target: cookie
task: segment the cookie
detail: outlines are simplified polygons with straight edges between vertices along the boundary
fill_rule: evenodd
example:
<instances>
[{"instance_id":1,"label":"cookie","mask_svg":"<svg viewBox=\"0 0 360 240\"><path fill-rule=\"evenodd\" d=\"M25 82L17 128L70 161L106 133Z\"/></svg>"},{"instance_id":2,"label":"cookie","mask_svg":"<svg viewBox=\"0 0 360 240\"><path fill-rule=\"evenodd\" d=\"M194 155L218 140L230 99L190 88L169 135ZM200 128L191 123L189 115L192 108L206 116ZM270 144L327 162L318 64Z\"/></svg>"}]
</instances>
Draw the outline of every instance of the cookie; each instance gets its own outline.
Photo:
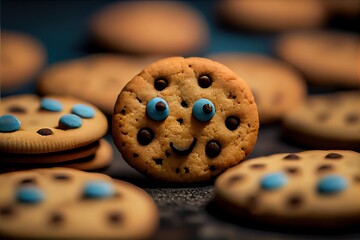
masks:
<instances>
[{"instance_id":1,"label":"cookie","mask_svg":"<svg viewBox=\"0 0 360 240\"><path fill-rule=\"evenodd\" d=\"M145 58L115 55L116 54L96 54L84 58L57 63L47 69L40 75L38 83L38 91L43 95L53 94L56 95L69 95L86 101L93 104L101 109L105 114L110 115L113 113L114 103L117 97L119 89L122 89L128 81L129 81L147 65L151 63L155 58Z\"/></svg>"},{"instance_id":2,"label":"cookie","mask_svg":"<svg viewBox=\"0 0 360 240\"><path fill-rule=\"evenodd\" d=\"M114 142L125 160L134 168L153 179L168 182L197 182L209 180L226 169L239 163L251 152L256 141L259 126L257 109L250 89L247 84L229 69L221 64L204 58L191 58L173 57L160 60L148 66L138 75L133 78L120 93L115 105L112 129Z\"/></svg>"},{"instance_id":3,"label":"cookie","mask_svg":"<svg viewBox=\"0 0 360 240\"><path fill-rule=\"evenodd\" d=\"M316 28L323 25L327 17L325 9L319 1L307 0L298 1L276 0L224 0L219 3L218 10L218 14L221 21L226 24L233 27L247 29L255 31L263 31L267 32L293 30L294 29L303 29Z\"/></svg>"},{"instance_id":4,"label":"cookie","mask_svg":"<svg viewBox=\"0 0 360 240\"><path fill-rule=\"evenodd\" d=\"M32 79L45 63L46 59L46 53L43 45L38 40L33 37L23 33L7 31L1 31L1 60L0 64L1 66L0 70L1 88L2 91L11 91L25 84Z\"/></svg>"},{"instance_id":5,"label":"cookie","mask_svg":"<svg viewBox=\"0 0 360 240\"><path fill-rule=\"evenodd\" d=\"M338 16L350 18L355 18L359 16L360 12L360 1L356 0L344 0L340 1L336 0L322 0L322 3L331 16Z\"/></svg>"},{"instance_id":6,"label":"cookie","mask_svg":"<svg viewBox=\"0 0 360 240\"><path fill-rule=\"evenodd\" d=\"M38 168L63 167L75 168L76 169L88 171L94 171L106 168L110 165L113 157L113 151L111 146L106 140L102 139L100 141L96 142L97 146L96 151L92 154L77 158L73 157L65 160L57 161L56 160L61 158L55 154L43 154L37 158L31 158L32 156L28 154L26 160L22 159L21 158L19 162L18 156L14 154L10 156L6 154L2 154L2 160L0 163L0 172L8 172L15 171ZM54 158L56 156L59 158L53 159L49 159L49 155ZM58 155L62 156L62 153L58 153Z\"/></svg>"},{"instance_id":7,"label":"cookie","mask_svg":"<svg viewBox=\"0 0 360 240\"><path fill-rule=\"evenodd\" d=\"M95 173L89 173L67 168L54 168L50 169L39 169L9 173L0 175L0 214L1 218L0 233L1 238L19 238L46 239L53 238L62 239L66 238L79 239L99 238L104 239L116 238L121 239L149 239L156 231L159 219L156 206L150 196L137 187L126 182L112 179L106 175Z\"/></svg>"},{"instance_id":8,"label":"cookie","mask_svg":"<svg viewBox=\"0 0 360 240\"><path fill-rule=\"evenodd\" d=\"M202 51L208 42L208 28L204 19L197 11L184 3L173 1L167 1L157 2L151 1L145 2L131 1L111 4L98 12L92 17L90 24L90 30L97 41L107 47L122 52L142 54L176 54L180 55L189 54Z\"/></svg>"},{"instance_id":9,"label":"cookie","mask_svg":"<svg viewBox=\"0 0 360 240\"><path fill-rule=\"evenodd\" d=\"M283 121L284 136L295 143L315 149L346 149L360 151L360 91L343 92L314 96L310 96L304 104L286 114Z\"/></svg>"},{"instance_id":10,"label":"cookie","mask_svg":"<svg viewBox=\"0 0 360 240\"><path fill-rule=\"evenodd\" d=\"M335 87L356 88L360 88L359 62L360 54L360 41L358 36L347 33L320 31L315 32L295 32L286 34L280 37L276 45L276 53L280 58L296 67L300 72L304 74L306 78L312 85L328 87Z\"/></svg>"},{"instance_id":11,"label":"cookie","mask_svg":"<svg viewBox=\"0 0 360 240\"><path fill-rule=\"evenodd\" d=\"M216 179L215 186L215 198L220 207L233 214L260 222L271 224L278 224L283 227L287 226L304 227L342 227L360 223L360 205L358 199L360 199L360 154L356 152L335 150L327 151L314 150L291 154L283 153L252 159L230 169Z\"/></svg>"},{"instance_id":12,"label":"cookie","mask_svg":"<svg viewBox=\"0 0 360 240\"><path fill-rule=\"evenodd\" d=\"M95 106L80 100L69 97L52 96L50 95L43 98L33 95L27 94L11 96L2 99L0 106L0 153L36 154L56 152L68 150L85 146L96 141L106 134L108 125L106 117Z\"/></svg>"},{"instance_id":13,"label":"cookie","mask_svg":"<svg viewBox=\"0 0 360 240\"><path fill-rule=\"evenodd\" d=\"M219 62L227 66L248 83L254 96L258 108L260 121L262 124L266 123L270 123L281 119L285 113L294 108L295 108L305 100L306 92L306 88L303 78L293 69L284 63L271 58L259 55L253 54L225 53L220 53L208 56L209 58Z\"/></svg>"}]
</instances>

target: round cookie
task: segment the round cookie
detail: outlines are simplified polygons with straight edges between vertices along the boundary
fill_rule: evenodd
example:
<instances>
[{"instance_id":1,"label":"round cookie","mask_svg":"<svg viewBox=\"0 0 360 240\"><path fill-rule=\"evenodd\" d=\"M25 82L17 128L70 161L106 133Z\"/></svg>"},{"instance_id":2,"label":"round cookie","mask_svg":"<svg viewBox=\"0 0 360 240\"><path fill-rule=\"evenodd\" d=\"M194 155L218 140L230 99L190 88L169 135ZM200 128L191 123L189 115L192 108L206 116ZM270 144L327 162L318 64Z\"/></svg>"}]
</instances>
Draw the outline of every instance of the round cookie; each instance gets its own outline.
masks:
<instances>
[{"instance_id":1,"label":"round cookie","mask_svg":"<svg viewBox=\"0 0 360 240\"><path fill-rule=\"evenodd\" d=\"M225 23L232 26L240 28L244 28L256 31L264 31L268 32L277 31L283 31L295 29L306 29L319 27L324 23L327 17L325 9L319 1L307 0L296 1L280 0L224 0L219 3L218 12L220 19Z\"/></svg>"},{"instance_id":2,"label":"round cookie","mask_svg":"<svg viewBox=\"0 0 360 240\"><path fill-rule=\"evenodd\" d=\"M276 45L276 52L279 57L291 64L304 74L309 83L319 86L355 88L360 88L359 60L360 56L360 41L358 36L347 33L321 31L317 32L295 32L286 34L280 37Z\"/></svg>"},{"instance_id":3,"label":"round cookie","mask_svg":"<svg viewBox=\"0 0 360 240\"><path fill-rule=\"evenodd\" d=\"M346 149L360 151L360 94L357 90L356 92L343 92L314 96L310 96L305 103L289 112L285 115L283 121L284 135L289 139L296 143L316 149Z\"/></svg>"},{"instance_id":4,"label":"round cookie","mask_svg":"<svg viewBox=\"0 0 360 240\"><path fill-rule=\"evenodd\" d=\"M122 89L131 78L142 70L147 65L152 62L154 58L147 58L124 56L112 54L96 54L84 58L68 61L55 64L44 71L39 78L38 84L38 89L41 94L48 95L48 94L73 96L93 104L98 107L108 115L113 114L114 103L117 97L119 89Z\"/></svg>"},{"instance_id":5,"label":"round cookie","mask_svg":"<svg viewBox=\"0 0 360 240\"><path fill-rule=\"evenodd\" d=\"M248 83L253 93L258 109L260 121L262 124L276 121L281 119L286 112L294 108L295 108L305 100L306 92L306 87L302 78L294 69L284 63L271 58L254 54L220 53L209 56L209 58L219 62L227 66Z\"/></svg>"},{"instance_id":6,"label":"round cookie","mask_svg":"<svg viewBox=\"0 0 360 240\"><path fill-rule=\"evenodd\" d=\"M112 179L106 175L95 173L89 173L67 168L53 168L51 169L39 169L9 173L0 175L0 214L2 222L0 226L0 236L4 238L19 238L46 239L53 238L62 239L66 238L77 239L101 238L134 239L149 239L156 231L159 219L156 206L151 197L139 188L126 182Z\"/></svg>"},{"instance_id":7,"label":"round cookie","mask_svg":"<svg viewBox=\"0 0 360 240\"><path fill-rule=\"evenodd\" d=\"M108 125L107 120L103 113L90 104L74 98L68 97L52 96L50 95L43 98L30 94L28 95L17 95L3 98L0 105L0 152L5 153L35 154L57 152L81 147L87 145L96 141L106 134Z\"/></svg>"},{"instance_id":8,"label":"round cookie","mask_svg":"<svg viewBox=\"0 0 360 240\"><path fill-rule=\"evenodd\" d=\"M0 70L1 88L2 91L8 91L19 87L33 78L35 74L39 71L46 61L46 56L45 49L39 41L32 37L23 33L7 31L1 31L1 60L0 64L1 66Z\"/></svg>"},{"instance_id":9,"label":"round cookie","mask_svg":"<svg viewBox=\"0 0 360 240\"><path fill-rule=\"evenodd\" d=\"M217 175L226 169L239 163L251 152L256 141L259 126L257 109L250 89L247 84L229 69L221 64L204 58L190 58L174 57L160 60L148 66L138 75L133 78L120 93L115 105L112 128L114 141L123 157L130 165L146 175L154 179L167 182L194 182L205 181Z\"/></svg>"},{"instance_id":10,"label":"round cookie","mask_svg":"<svg viewBox=\"0 0 360 240\"><path fill-rule=\"evenodd\" d=\"M260 222L271 224L278 224L282 226L309 227L319 228L326 227L342 227L360 223L360 205L358 199L360 199L360 154L356 152L335 150L327 151L314 150L291 154L283 153L252 159L230 169L217 178L215 185L215 198L220 207L233 214Z\"/></svg>"},{"instance_id":11,"label":"round cookie","mask_svg":"<svg viewBox=\"0 0 360 240\"><path fill-rule=\"evenodd\" d=\"M101 43L107 47L119 51L142 54L177 54L182 55L202 51L208 41L208 28L204 19L199 13L184 3L173 1L165 1L157 2L151 1L143 2L134 1L130 2L122 2L109 5L94 15L90 23L90 30L96 39Z\"/></svg>"}]
</instances>

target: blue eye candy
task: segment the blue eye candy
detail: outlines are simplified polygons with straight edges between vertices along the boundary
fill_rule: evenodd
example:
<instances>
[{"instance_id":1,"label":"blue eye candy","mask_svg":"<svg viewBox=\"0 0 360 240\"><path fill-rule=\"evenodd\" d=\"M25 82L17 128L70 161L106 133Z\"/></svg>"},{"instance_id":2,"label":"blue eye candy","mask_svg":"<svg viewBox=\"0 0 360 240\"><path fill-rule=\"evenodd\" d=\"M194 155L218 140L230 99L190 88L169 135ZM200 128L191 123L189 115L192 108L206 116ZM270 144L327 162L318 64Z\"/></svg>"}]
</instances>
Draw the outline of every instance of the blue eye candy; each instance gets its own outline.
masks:
<instances>
[{"instance_id":1,"label":"blue eye candy","mask_svg":"<svg viewBox=\"0 0 360 240\"><path fill-rule=\"evenodd\" d=\"M342 191L346 189L347 187L347 183L346 179L340 176L336 175L328 175L330 176L326 176L319 181L317 185L317 189L319 193L327 195L328 194L334 194Z\"/></svg>"},{"instance_id":2,"label":"blue eye candy","mask_svg":"<svg viewBox=\"0 0 360 240\"><path fill-rule=\"evenodd\" d=\"M7 114L0 117L0 132L13 132L19 130L21 126L21 124L18 118L17 117L10 114Z\"/></svg>"},{"instance_id":3,"label":"blue eye candy","mask_svg":"<svg viewBox=\"0 0 360 240\"><path fill-rule=\"evenodd\" d=\"M44 195L40 188L39 188L35 186L28 186L26 187L22 187L17 190L16 195L16 199L20 202L25 203L29 203L31 204L41 202L44 200Z\"/></svg>"},{"instance_id":4,"label":"blue eye candy","mask_svg":"<svg viewBox=\"0 0 360 240\"><path fill-rule=\"evenodd\" d=\"M81 104L77 104L73 106L71 110L72 113L82 118L93 118L95 115L95 110L92 108L88 106Z\"/></svg>"},{"instance_id":5,"label":"blue eye candy","mask_svg":"<svg viewBox=\"0 0 360 240\"><path fill-rule=\"evenodd\" d=\"M260 182L260 185L262 189L269 190L274 190L282 187L287 184L288 180L285 174L284 174L280 172L274 172L276 173L271 173L264 176L262 178Z\"/></svg>"},{"instance_id":6,"label":"blue eye candy","mask_svg":"<svg viewBox=\"0 0 360 240\"><path fill-rule=\"evenodd\" d=\"M80 117L76 115L72 114L68 114L61 116L61 118L59 120L59 125L64 127L66 129L73 129L81 127L82 123L82 121Z\"/></svg>"},{"instance_id":7,"label":"blue eye candy","mask_svg":"<svg viewBox=\"0 0 360 240\"><path fill-rule=\"evenodd\" d=\"M157 121L162 121L166 119L169 115L169 107L167 103L164 99L157 97L155 97L149 101L146 107L146 110L147 114L152 120Z\"/></svg>"},{"instance_id":8,"label":"blue eye candy","mask_svg":"<svg viewBox=\"0 0 360 240\"><path fill-rule=\"evenodd\" d=\"M58 112L62 111L63 107L61 103L61 102L58 101L54 99L48 98L43 98L40 103L41 108L48 111L54 112Z\"/></svg>"},{"instance_id":9,"label":"blue eye candy","mask_svg":"<svg viewBox=\"0 0 360 240\"><path fill-rule=\"evenodd\" d=\"M215 113L215 107L213 103L209 100L204 98L201 98L194 103L192 111L193 116L199 121L204 122L211 120Z\"/></svg>"},{"instance_id":10,"label":"blue eye candy","mask_svg":"<svg viewBox=\"0 0 360 240\"><path fill-rule=\"evenodd\" d=\"M96 199L109 197L114 195L115 191L113 185L107 182L99 180L96 180L92 181L88 181L85 185L84 187L83 194L85 198L89 198Z\"/></svg>"}]
</instances>

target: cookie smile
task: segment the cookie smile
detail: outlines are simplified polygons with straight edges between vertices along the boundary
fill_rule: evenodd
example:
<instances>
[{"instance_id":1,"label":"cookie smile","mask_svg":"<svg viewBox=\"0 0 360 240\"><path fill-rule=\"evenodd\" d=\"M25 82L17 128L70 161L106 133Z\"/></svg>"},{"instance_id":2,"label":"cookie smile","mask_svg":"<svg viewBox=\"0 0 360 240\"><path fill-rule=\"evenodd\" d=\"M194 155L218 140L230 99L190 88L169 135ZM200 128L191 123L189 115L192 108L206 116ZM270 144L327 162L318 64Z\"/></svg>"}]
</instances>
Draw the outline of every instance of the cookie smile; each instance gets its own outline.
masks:
<instances>
[{"instance_id":1,"label":"cookie smile","mask_svg":"<svg viewBox=\"0 0 360 240\"><path fill-rule=\"evenodd\" d=\"M170 146L173 152L176 154L184 156L190 154L191 150L192 151L196 144L197 140L198 139L194 138L191 144L187 149L181 150L180 150L175 147L173 142L170 142Z\"/></svg>"}]
</instances>

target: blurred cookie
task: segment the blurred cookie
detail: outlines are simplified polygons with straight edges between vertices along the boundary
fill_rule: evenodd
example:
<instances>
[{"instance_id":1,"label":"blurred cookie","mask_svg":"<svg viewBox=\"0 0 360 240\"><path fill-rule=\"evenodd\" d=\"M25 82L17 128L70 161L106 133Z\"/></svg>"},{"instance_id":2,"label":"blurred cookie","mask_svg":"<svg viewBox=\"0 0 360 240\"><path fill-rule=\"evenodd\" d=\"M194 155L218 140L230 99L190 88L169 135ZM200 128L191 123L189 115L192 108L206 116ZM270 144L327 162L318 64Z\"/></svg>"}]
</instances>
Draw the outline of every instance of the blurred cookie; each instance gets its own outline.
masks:
<instances>
[{"instance_id":1,"label":"blurred cookie","mask_svg":"<svg viewBox=\"0 0 360 240\"><path fill-rule=\"evenodd\" d=\"M32 79L45 63L46 57L45 49L41 43L33 37L23 33L6 31L1 31L1 52L0 73L1 91L8 91L19 87Z\"/></svg>"},{"instance_id":2,"label":"blurred cookie","mask_svg":"<svg viewBox=\"0 0 360 240\"><path fill-rule=\"evenodd\" d=\"M306 87L302 78L296 71L286 64L271 58L259 55L251 54L221 53L209 56L209 58L219 62L227 66L248 83L254 95L256 103L258 108L260 121L262 123L267 123L282 119L281 118L286 112L296 107L304 101L306 93Z\"/></svg>"},{"instance_id":3,"label":"blurred cookie","mask_svg":"<svg viewBox=\"0 0 360 240\"><path fill-rule=\"evenodd\" d=\"M109 5L94 15L90 24L90 30L96 39L105 46L112 49L124 52L144 54L178 54L182 55L202 51L206 45L208 40L208 31L206 23L200 14L189 6L184 3L176 1L140 1L131 1L129 2L121 2Z\"/></svg>"},{"instance_id":4,"label":"blurred cookie","mask_svg":"<svg viewBox=\"0 0 360 240\"><path fill-rule=\"evenodd\" d=\"M278 40L276 50L278 56L291 64L304 74L309 83L319 86L360 88L360 67L359 63L360 57L360 44L359 37L355 35L337 32L329 32L321 31L319 32L296 32L285 34Z\"/></svg>"},{"instance_id":5,"label":"blurred cookie","mask_svg":"<svg viewBox=\"0 0 360 240\"><path fill-rule=\"evenodd\" d=\"M360 150L360 92L347 92L314 96L308 98L307 102L285 115L283 123L284 131L284 135L289 139L296 143L316 149L343 149Z\"/></svg>"},{"instance_id":6,"label":"blurred cookie","mask_svg":"<svg viewBox=\"0 0 360 240\"><path fill-rule=\"evenodd\" d=\"M108 115L112 115L115 102L120 89L146 66L152 62L155 58L145 58L125 56L121 56L113 54L98 54L83 58L55 64L42 73L38 82L38 89L41 94L67 95L76 97L84 100L97 106Z\"/></svg>"},{"instance_id":7,"label":"blurred cookie","mask_svg":"<svg viewBox=\"0 0 360 240\"><path fill-rule=\"evenodd\" d=\"M1 218L0 237L5 238L18 238L47 239L51 238L68 239L114 239L149 239L156 231L159 220L157 209L151 197L138 187L122 181L112 179L106 175L95 173L89 173L67 168L53 168L51 169L39 169L9 173L0 175L0 214Z\"/></svg>"},{"instance_id":8,"label":"blurred cookie","mask_svg":"<svg viewBox=\"0 0 360 240\"><path fill-rule=\"evenodd\" d=\"M219 16L222 21L228 25L240 28L243 28L256 31L282 31L296 29L306 29L319 27L326 21L326 12L325 10L319 1L307 0L296 1L280 0L224 0L219 2Z\"/></svg>"},{"instance_id":9,"label":"blurred cookie","mask_svg":"<svg viewBox=\"0 0 360 240\"><path fill-rule=\"evenodd\" d=\"M333 227L342 227L359 224L360 220L360 193L359 189L360 183L360 154L352 151L340 151L336 150L326 151L315 150L289 154L285 153L252 159L230 169L216 179L215 186L215 197L220 207L232 214L252 219L259 222L284 226L324 228Z\"/></svg>"},{"instance_id":10,"label":"blurred cookie","mask_svg":"<svg viewBox=\"0 0 360 240\"><path fill-rule=\"evenodd\" d=\"M6 153L32 154L58 152L73 149L85 146L98 140L106 134L108 125L106 117L95 107L90 104L71 97L47 96L43 98L30 94L28 95L17 95L3 98L0 105L0 152Z\"/></svg>"},{"instance_id":11,"label":"blurred cookie","mask_svg":"<svg viewBox=\"0 0 360 240\"><path fill-rule=\"evenodd\" d=\"M323 3L325 7L329 14L335 16L348 17L352 18L355 17L359 17L360 11L360 1L358 0L340 0L342 1L336 0L322 0L322 5Z\"/></svg>"},{"instance_id":12,"label":"blurred cookie","mask_svg":"<svg viewBox=\"0 0 360 240\"><path fill-rule=\"evenodd\" d=\"M130 81L121 92L115 105L112 128L114 141L124 158L130 165L151 178L167 182L198 182L208 180L230 167L236 165L246 157L252 150L256 141L259 126L257 109L251 92L247 84L229 69L223 65L205 58L188 58L174 57L160 60L150 65Z\"/></svg>"}]
</instances>

